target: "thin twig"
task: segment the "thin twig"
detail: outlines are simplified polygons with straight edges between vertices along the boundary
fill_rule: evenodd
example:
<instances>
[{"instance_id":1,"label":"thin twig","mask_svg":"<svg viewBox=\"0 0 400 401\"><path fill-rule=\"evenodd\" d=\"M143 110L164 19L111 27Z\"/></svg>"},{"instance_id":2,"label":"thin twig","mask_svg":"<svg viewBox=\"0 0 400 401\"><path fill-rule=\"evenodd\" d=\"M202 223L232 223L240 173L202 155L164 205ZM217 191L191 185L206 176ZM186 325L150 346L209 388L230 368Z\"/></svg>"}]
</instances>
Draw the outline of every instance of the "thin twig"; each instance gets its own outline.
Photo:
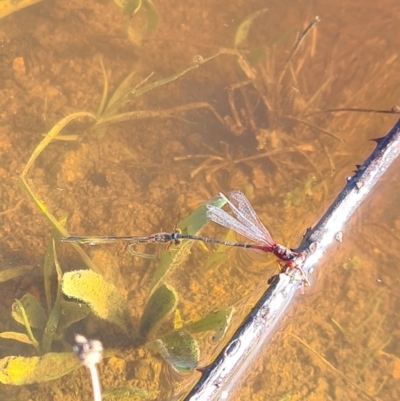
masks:
<instances>
[{"instance_id":1,"label":"thin twig","mask_svg":"<svg viewBox=\"0 0 400 401\"><path fill-rule=\"evenodd\" d=\"M286 60L280 76L278 80L278 85L280 84L286 71L289 64L292 59L297 52L300 46L307 35L321 19L317 15L315 18L302 33L303 34L299 35L294 44L291 52Z\"/></svg>"},{"instance_id":2,"label":"thin twig","mask_svg":"<svg viewBox=\"0 0 400 401\"><path fill-rule=\"evenodd\" d=\"M23 201L23 199L19 200L13 208L10 208L4 211L0 212L0 216L10 213L18 209L22 203Z\"/></svg>"},{"instance_id":3,"label":"thin twig","mask_svg":"<svg viewBox=\"0 0 400 401\"><path fill-rule=\"evenodd\" d=\"M305 120L292 116L284 116L284 118L295 121L314 129L319 131L341 142L343 141L343 139L328 131Z\"/></svg>"},{"instance_id":4,"label":"thin twig","mask_svg":"<svg viewBox=\"0 0 400 401\"><path fill-rule=\"evenodd\" d=\"M345 112L352 112L367 113L388 114L400 114L400 107L398 106L394 106L390 109L383 109L351 108L339 108L322 110L313 112L306 115L304 116L306 117L314 115L326 113Z\"/></svg>"}]
</instances>

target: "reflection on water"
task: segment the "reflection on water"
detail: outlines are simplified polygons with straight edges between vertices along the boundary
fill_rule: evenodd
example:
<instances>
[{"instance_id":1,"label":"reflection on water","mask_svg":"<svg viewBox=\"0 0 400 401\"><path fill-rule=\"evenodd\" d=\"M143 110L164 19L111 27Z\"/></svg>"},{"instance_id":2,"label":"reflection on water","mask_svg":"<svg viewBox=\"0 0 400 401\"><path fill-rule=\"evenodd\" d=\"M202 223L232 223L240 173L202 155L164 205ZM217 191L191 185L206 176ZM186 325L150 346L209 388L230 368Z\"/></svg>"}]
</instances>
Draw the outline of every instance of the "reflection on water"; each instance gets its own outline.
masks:
<instances>
[{"instance_id":1,"label":"reflection on water","mask_svg":"<svg viewBox=\"0 0 400 401\"><path fill-rule=\"evenodd\" d=\"M135 32L133 22L125 29L127 16L112 2L41 2L4 18L1 27L0 69L3 95L1 101L2 125L0 130L1 268L17 267L25 275L3 282L0 332L24 332L23 326L10 319L13 300L29 293L49 308L43 281L43 261L52 228L18 184L14 172L20 172L45 133L68 114L86 111L93 121L75 119L61 132L62 138L49 144L31 167L26 181L46 209L74 235L120 235L172 231L183 217L220 191L241 188L277 241L295 247L307 227L314 224L351 173L354 164L360 163L374 146L366 140L381 135L392 125L393 117L367 114L313 113L320 110L344 107L388 109L399 101L398 18L394 0L369 5L344 2L311 4L305 1L268 4L268 11L256 15L244 39L235 41L239 48L233 51L235 34L245 17L265 7L264 1L219 4L154 2L159 17L156 30ZM288 320L266 348L236 399L398 399L399 367L396 277L398 249L397 177L390 175L350 223L343 242L318 273L318 283L297 300ZM215 331L191 333L200 348L200 367L208 365L266 288L266 280L277 271L273 259L251 252L194 244L184 259L165 282L177 293L176 310L180 318L165 320L159 328L166 334L171 328L191 327L213 312L235 309L225 335L215 336ZM61 352L76 331L102 340L106 348L117 351L100 366L102 384L111 399L137 396L150 399L182 394L199 375L173 372L155 352L137 345L109 323L89 317L65 331L65 338L55 339L51 350ZM127 301L131 326L138 330L142 313L150 297L156 261L130 256L120 244L83 248L99 271ZM51 385L45 384L17 387L0 384L0 394L9 399L85 399L91 396L87 374L82 368ZM83 260L65 244L57 247L62 272L84 268ZM92 122L104 117L104 110L118 103L118 112L142 117L95 128ZM1 338L0 357L12 355L36 356L34 347ZM286 63L296 37L318 14L322 21L309 33L290 62ZM137 250L161 256L162 245L140 245ZM202 233L223 239L227 233L209 224ZM142 27L154 22L153 9L141 10ZM57 281L53 275L50 290L54 301ZM135 87L135 97L126 97L128 86ZM202 62L221 50L219 57ZM122 88L117 99L109 95ZM196 69L186 71L196 59ZM133 395L132 387L143 391ZM168 84L162 79L176 77Z\"/></svg>"}]
</instances>

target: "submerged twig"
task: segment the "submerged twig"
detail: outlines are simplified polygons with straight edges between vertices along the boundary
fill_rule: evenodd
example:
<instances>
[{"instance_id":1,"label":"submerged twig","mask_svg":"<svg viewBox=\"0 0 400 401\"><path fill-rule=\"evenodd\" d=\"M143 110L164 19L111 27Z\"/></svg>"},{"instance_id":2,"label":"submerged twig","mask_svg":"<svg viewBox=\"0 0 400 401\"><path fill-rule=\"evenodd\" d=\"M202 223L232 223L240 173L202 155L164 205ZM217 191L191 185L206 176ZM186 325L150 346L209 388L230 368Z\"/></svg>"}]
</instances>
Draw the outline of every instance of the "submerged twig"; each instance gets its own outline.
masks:
<instances>
[{"instance_id":1,"label":"submerged twig","mask_svg":"<svg viewBox=\"0 0 400 401\"><path fill-rule=\"evenodd\" d=\"M271 280L271 285L227 344L212 364L202 370L202 377L184 401L213 400L223 391L227 398L230 392L237 382L272 331L287 307L301 284L301 279L282 273ZM385 137L378 139L376 148L361 166L357 170L353 177L349 178L345 187L340 193L324 215L313 229L308 230L300 246L296 251L307 253L302 269L307 274L312 270L326 252L328 246L335 243L335 237L358 207L391 164L400 155L400 119ZM361 389L366 396L371 397Z\"/></svg>"},{"instance_id":2,"label":"submerged twig","mask_svg":"<svg viewBox=\"0 0 400 401\"><path fill-rule=\"evenodd\" d=\"M278 85L280 84L286 71L289 64L292 59L297 52L300 46L307 35L321 19L317 15L315 18L301 34L299 35L294 44L292 50L284 64L282 71L278 80Z\"/></svg>"},{"instance_id":3,"label":"submerged twig","mask_svg":"<svg viewBox=\"0 0 400 401\"><path fill-rule=\"evenodd\" d=\"M302 119L292 116L285 116L284 118L295 121L299 123L307 126L311 128L321 132L335 139L340 142L344 141L339 137L332 133L326 130L321 127L317 126L316 125Z\"/></svg>"},{"instance_id":4,"label":"submerged twig","mask_svg":"<svg viewBox=\"0 0 400 401\"><path fill-rule=\"evenodd\" d=\"M353 112L366 113L387 114L400 114L400 106L394 106L390 109L379 109L357 108L338 108L322 110L313 112L306 115L304 116L306 117L314 115L327 113L344 112Z\"/></svg>"}]
</instances>

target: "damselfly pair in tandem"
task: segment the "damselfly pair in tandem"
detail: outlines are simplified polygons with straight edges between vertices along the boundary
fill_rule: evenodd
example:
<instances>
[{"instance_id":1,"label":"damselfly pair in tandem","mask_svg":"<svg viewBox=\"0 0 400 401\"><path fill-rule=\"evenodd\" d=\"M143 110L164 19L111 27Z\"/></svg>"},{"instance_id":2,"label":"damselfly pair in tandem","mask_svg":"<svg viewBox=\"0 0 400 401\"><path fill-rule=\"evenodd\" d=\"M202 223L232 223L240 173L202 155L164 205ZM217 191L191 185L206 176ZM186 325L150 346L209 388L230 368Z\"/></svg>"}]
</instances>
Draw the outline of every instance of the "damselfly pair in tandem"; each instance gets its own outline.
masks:
<instances>
[{"instance_id":1,"label":"damselfly pair in tandem","mask_svg":"<svg viewBox=\"0 0 400 401\"><path fill-rule=\"evenodd\" d=\"M282 265L281 272L290 273L294 269L301 273L301 279L304 283L309 284L308 280L301 267L306 255L302 252L296 252L282 245L276 243L272 238L269 232L262 223L248 200L243 193L238 190L234 190L229 193L228 198L220 192L220 197L227 203L235 217L218 207L210 204L206 205L207 209L206 215L208 219L228 229L230 229L255 243L255 244L225 241L212 238L183 233L178 230L169 233L163 232L146 235L118 236L69 236L61 237L59 241L73 243L93 245L112 243L118 241L124 241L129 242L128 248L132 248L135 244L159 243L173 243L177 245L183 240L192 240L225 245L228 246L252 249L274 254L278 259Z\"/></svg>"}]
</instances>

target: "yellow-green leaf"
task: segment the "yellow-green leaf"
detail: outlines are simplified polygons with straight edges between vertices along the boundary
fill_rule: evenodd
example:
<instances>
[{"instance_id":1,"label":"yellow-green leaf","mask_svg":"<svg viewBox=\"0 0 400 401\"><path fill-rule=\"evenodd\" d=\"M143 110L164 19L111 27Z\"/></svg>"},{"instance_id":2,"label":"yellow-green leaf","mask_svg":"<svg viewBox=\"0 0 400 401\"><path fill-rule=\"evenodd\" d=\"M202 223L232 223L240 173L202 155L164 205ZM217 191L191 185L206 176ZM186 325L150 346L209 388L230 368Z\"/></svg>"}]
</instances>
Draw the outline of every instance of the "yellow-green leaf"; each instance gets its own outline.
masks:
<instances>
[{"instance_id":1,"label":"yellow-green leaf","mask_svg":"<svg viewBox=\"0 0 400 401\"><path fill-rule=\"evenodd\" d=\"M6 339L11 339L24 343L31 345L34 345L30 339L27 335L23 333L13 332L2 332L1 334L0 332L0 337Z\"/></svg>"},{"instance_id":2,"label":"yellow-green leaf","mask_svg":"<svg viewBox=\"0 0 400 401\"><path fill-rule=\"evenodd\" d=\"M148 338L151 334L155 333L165 318L175 310L178 300L178 296L173 288L166 284L162 284L155 290L149 299L145 307L140 324L139 333L143 338Z\"/></svg>"},{"instance_id":3,"label":"yellow-green leaf","mask_svg":"<svg viewBox=\"0 0 400 401\"><path fill-rule=\"evenodd\" d=\"M100 275L90 270L78 270L70 272L64 274L62 281L62 290L64 294L70 297L75 298L87 304L90 308L97 316L110 322L116 325L128 335L128 321L129 321L126 303L121 294L113 284L109 283Z\"/></svg>"},{"instance_id":4,"label":"yellow-green leaf","mask_svg":"<svg viewBox=\"0 0 400 401\"><path fill-rule=\"evenodd\" d=\"M203 318L195 322L189 323L183 326L183 329L190 333L197 333L207 331L215 331L216 335L215 335L214 341L221 338L225 333L229 325L234 309L232 306L227 308L221 309L219 311L211 313Z\"/></svg>"},{"instance_id":5,"label":"yellow-green leaf","mask_svg":"<svg viewBox=\"0 0 400 401\"><path fill-rule=\"evenodd\" d=\"M190 250L193 245L194 241L184 241L177 247L171 247L168 251L164 251L161 253L160 260L154 273L151 284L151 288L155 288L158 284L185 262L190 253ZM207 209L207 205L210 204L221 208L225 203L224 199L218 196L212 198L207 202L202 204L180 221L177 223L177 228L186 234L198 234L199 232L208 221L206 215Z\"/></svg>"},{"instance_id":6,"label":"yellow-green leaf","mask_svg":"<svg viewBox=\"0 0 400 401\"><path fill-rule=\"evenodd\" d=\"M2 270L0 272L0 282L4 282L24 274L34 268L34 266L28 265L22 265L24 266L19 266Z\"/></svg>"},{"instance_id":7,"label":"yellow-green leaf","mask_svg":"<svg viewBox=\"0 0 400 401\"><path fill-rule=\"evenodd\" d=\"M237 30L235 35L234 46L237 47L239 46L247 39L250 28L256 18L261 15L267 11L267 9L261 9L251 14L244 19L239 26Z\"/></svg>"},{"instance_id":8,"label":"yellow-green leaf","mask_svg":"<svg viewBox=\"0 0 400 401\"><path fill-rule=\"evenodd\" d=\"M45 311L36 297L28 293L22 297L20 301L24 308L28 321L30 327L39 329L43 330L46 324L47 320L47 316ZM11 315L15 321L23 325L25 324L23 317L22 312L17 302L13 302Z\"/></svg>"},{"instance_id":9,"label":"yellow-green leaf","mask_svg":"<svg viewBox=\"0 0 400 401\"><path fill-rule=\"evenodd\" d=\"M80 362L76 357L74 353L49 353L39 357L30 357L12 356L6 357L0 360L0 382L4 384L18 385L22 385L45 382L59 378L71 372L80 366Z\"/></svg>"},{"instance_id":10,"label":"yellow-green leaf","mask_svg":"<svg viewBox=\"0 0 400 401\"><path fill-rule=\"evenodd\" d=\"M200 350L197 341L189 334L182 330L172 332L157 340L152 344L150 346L156 345L159 353L177 372L185 372L190 371L196 368L199 362L200 356Z\"/></svg>"}]
</instances>

